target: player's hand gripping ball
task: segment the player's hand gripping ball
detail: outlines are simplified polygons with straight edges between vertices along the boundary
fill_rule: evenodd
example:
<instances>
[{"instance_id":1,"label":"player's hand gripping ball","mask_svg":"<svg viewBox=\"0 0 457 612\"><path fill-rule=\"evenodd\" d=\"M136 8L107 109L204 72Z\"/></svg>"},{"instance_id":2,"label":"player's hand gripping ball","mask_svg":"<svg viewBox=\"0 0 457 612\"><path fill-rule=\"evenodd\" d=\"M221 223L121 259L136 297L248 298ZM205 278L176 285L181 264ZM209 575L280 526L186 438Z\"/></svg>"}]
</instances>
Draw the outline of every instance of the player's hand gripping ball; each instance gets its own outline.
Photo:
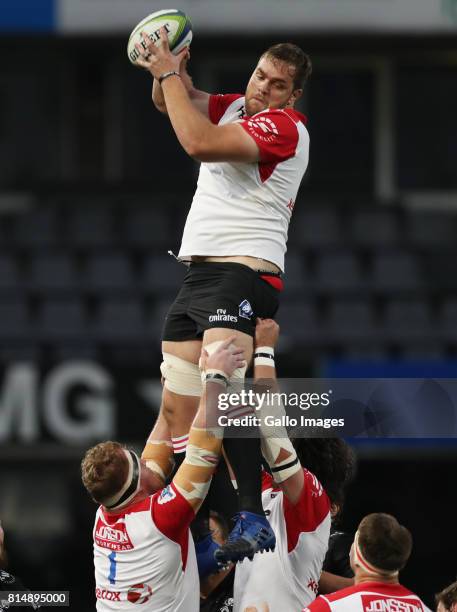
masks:
<instances>
[{"instance_id":1,"label":"player's hand gripping ball","mask_svg":"<svg viewBox=\"0 0 457 612\"><path fill-rule=\"evenodd\" d=\"M189 47L192 40L192 25L189 18L180 10L172 9L167 9L150 14L139 23L135 27L130 35L127 47L127 52L130 62L135 65L140 56L140 52L135 45L139 45L146 51L146 44L141 35L143 31L151 41L156 45L160 39L160 29L164 27L168 35L169 48L174 55L178 55L185 47Z\"/></svg>"}]
</instances>

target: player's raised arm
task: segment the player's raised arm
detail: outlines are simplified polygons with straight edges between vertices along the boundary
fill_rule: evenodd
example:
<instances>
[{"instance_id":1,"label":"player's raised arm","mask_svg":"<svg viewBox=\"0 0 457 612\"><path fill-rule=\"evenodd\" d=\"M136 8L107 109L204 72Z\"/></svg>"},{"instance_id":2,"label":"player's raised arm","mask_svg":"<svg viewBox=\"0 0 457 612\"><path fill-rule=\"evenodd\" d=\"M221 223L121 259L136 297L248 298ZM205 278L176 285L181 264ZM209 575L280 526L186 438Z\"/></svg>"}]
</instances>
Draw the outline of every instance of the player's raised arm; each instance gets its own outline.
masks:
<instances>
[{"instance_id":1,"label":"player's raised arm","mask_svg":"<svg viewBox=\"0 0 457 612\"><path fill-rule=\"evenodd\" d=\"M304 485L304 473L294 448L288 437L285 427L265 427L260 428L262 433L262 454L269 465L275 480L279 485L290 502L295 503L299 498ZM271 319L258 319L256 327L254 362L254 375L259 391L273 391L277 389L275 364L274 359L274 349L279 336L279 327L276 322ZM282 405L270 405L262 407L260 416L263 421L266 415L266 411L273 416L279 417L284 412Z\"/></svg>"},{"instance_id":2,"label":"player's raised arm","mask_svg":"<svg viewBox=\"0 0 457 612\"><path fill-rule=\"evenodd\" d=\"M169 427L161 410L144 448L141 457L146 463L146 467L157 474L165 485L167 479L174 467L174 460L173 449Z\"/></svg>"},{"instance_id":3,"label":"player's raised arm","mask_svg":"<svg viewBox=\"0 0 457 612\"><path fill-rule=\"evenodd\" d=\"M179 69L179 75L191 101L197 110L207 117L209 114L209 102L210 94L195 88L192 79L187 70L188 62L190 58L190 51L188 48L187 53L188 54L183 56ZM161 85L159 83L158 79L154 78L152 90L152 101L157 110L164 114L168 115L165 99Z\"/></svg>"},{"instance_id":4,"label":"player's raised arm","mask_svg":"<svg viewBox=\"0 0 457 612\"><path fill-rule=\"evenodd\" d=\"M168 37L163 27L160 34L161 45L157 46L149 42L145 51L141 46L137 45L139 57L136 63L150 72L154 78L159 81L168 115L180 144L189 155L200 161L227 161L254 162L259 160L259 149L254 139L237 123L220 126L212 124L208 117L208 109L205 115L197 109L190 97L185 84L181 78L180 69L182 60L188 52L184 50L176 56L169 51ZM204 103L203 97L199 102Z\"/></svg>"},{"instance_id":5,"label":"player's raised arm","mask_svg":"<svg viewBox=\"0 0 457 612\"><path fill-rule=\"evenodd\" d=\"M200 507L208 491L214 470L220 458L223 436L223 428L218 425L217 418L218 399L221 393L225 393L228 380L233 373L235 369L244 365L244 350L233 345L234 337L230 337L222 343L218 349L209 357L203 349L202 356L202 369L205 373L205 385L198 411L189 433L189 440L186 451L186 458L173 479L174 486L188 502L196 513Z\"/></svg>"}]
</instances>

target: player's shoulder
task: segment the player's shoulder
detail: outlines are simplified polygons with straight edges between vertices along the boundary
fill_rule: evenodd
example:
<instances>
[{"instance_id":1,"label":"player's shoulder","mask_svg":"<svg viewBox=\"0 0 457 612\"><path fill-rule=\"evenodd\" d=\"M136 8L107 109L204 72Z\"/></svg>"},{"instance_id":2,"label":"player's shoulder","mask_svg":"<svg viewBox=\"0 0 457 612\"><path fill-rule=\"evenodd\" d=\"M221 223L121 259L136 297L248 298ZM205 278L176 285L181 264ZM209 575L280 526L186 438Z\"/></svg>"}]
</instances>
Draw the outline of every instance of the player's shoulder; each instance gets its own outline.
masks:
<instances>
[{"instance_id":1,"label":"player's shoulder","mask_svg":"<svg viewBox=\"0 0 457 612\"><path fill-rule=\"evenodd\" d=\"M294 124L297 125L301 124L306 125L308 121L307 117L305 115L293 108L285 108L271 109L269 108L257 114L266 114L270 116L281 117L292 125Z\"/></svg>"},{"instance_id":2,"label":"player's shoulder","mask_svg":"<svg viewBox=\"0 0 457 612\"><path fill-rule=\"evenodd\" d=\"M360 588L361 585L351 585L353 586L346 587L335 592L330 594L322 595L320 597L329 604L340 601L358 593L364 589Z\"/></svg>"},{"instance_id":3,"label":"player's shoulder","mask_svg":"<svg viewBox=\"0 0 457 612\"><path fill-rule=\"evenodd\" d=\"M269 138L279 143L285 144L288 143L295 148L299 141L309 141L309 135L307 129L303 120L304 116L293 109L266 109L257 113L251 117L245 117L244 120L250 132L257 131L263 135L267 134Z\"/></svg>"},{"instance_id":4,"label":"player's shoulder","mask_svg":"<svg viewBox=\"0 0 457 612\"><path fill-rule=\"evenodd\" d=\"M224 115L232 109L234 112L238 111L240 119L244 113L244 94L237 93L227 94L222 94L212 94L209 96L208 109L208 113L211 123L218 124Z\"/></svg>"},{"instance_id":5,"label":"player's shoulder","mask_svg":"<svg viewBox=\"0 0 457 612\"><path fill-rule=\"evenodd\" d=\"M147 512L151 509L152 496L149 496L141 500L133 503L127 506L118 512L108 512L103 506L99 506L97 512L97 516L101 517L108 524L113 524L121 520L125 520L125 518L131 515L143 512Z\"/></svg>"}]
</instances>

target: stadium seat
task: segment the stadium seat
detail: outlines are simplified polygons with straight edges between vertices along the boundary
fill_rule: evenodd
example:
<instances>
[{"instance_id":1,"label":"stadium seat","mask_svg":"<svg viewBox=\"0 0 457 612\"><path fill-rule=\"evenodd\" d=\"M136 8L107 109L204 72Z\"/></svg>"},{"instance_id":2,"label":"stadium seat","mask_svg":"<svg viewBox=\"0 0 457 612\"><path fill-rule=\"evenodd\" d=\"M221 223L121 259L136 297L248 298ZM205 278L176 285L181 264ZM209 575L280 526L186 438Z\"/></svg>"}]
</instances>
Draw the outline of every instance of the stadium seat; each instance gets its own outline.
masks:
<instances>
[{"instance_id":1,"label":"stadium seat","mask_svg":"<svg viewBox=\"0 0 457 612\"><path fill-rule=\"evenodd\" d=\"M75 339L82 340L87 337L88 331L87 319L83 302L78 299L47 299L42 303L39 313L37 324L37 331L41 340L45 341L49 340L53 342L66 339Z\"/></svg>"},{"instance_id":2,"label":"stadium seat","mask_svg":"<svg viewBox=\"0 0 457 612\"><path fill-rule=\"evenodd\" d=\"M339 220L338 213L333 209L330 208L326 209L311 209L300 211L299 209L292 219L290 226L290 242L291 246L312 249L319 249L341 244L341 226Z\"/></svg>"},{"instance_id":3,"label":"stadium seat","mask_svg":"<svg viewBox=\"0 0 457 612\"><path fill-rule=\"evenodd\" d=\"M318 318L316 309L313 303L300 300L284 301L279 310L277 319L281 329L282 348L285 349L291 346L296 346L302 343L317 344L322 340L322 329Z\"/></svg>"},{"instance_id":4,"label":"stadium seat","mask_svg":"<svg viewBox=\"0 0 457 612\"><path fill-rule=\"evenodd\" d=\"M166 253L167 248L171 248L169 217L164 210L157 210L150 207L148 208L134 208L127 213L125 221L124 238L130 248L138 248L149 249L162 247Z\"/></svg>"},{"instance_id":5,"label":"stadium seat","mask_svg":"<svg viewBox=\"0 0 457 612\"><path fill-rule=\"evenodd\" d=\"M32 332L32 327L26 301L19 298L15 299L2 300L0 303L0 342L7 342L10 340L25 340L30 343Z\"/></svg>"},{"instance_id":6,"label":"stadium seat","mask_svg":"<svg viewBox=\"0 0 457 612\"><path fill-rule=\"evenodd\" d=\"M385 335L386 340L399 341L407 340L413 338L416 340L421 339L426 342L437 336L436 329L432 324L432 319L428 303L424 300L402 300L394 299L387 304L383 320L382 330Z\"/></svg>"},{"instance_id":7,"label":"stadium seat","mask_svg":"<svg viewBox=\"0 0 457 612\"><path fill-rule=\"evenodd\" d=\"M94 335L99 341L111 343L134 342L146 340L147 333L141 302L134 299L106 299L100 305L99 311L94 323Z\"/></svg>"},{"instance_id":8,"label":"stadium seat","mask_svg":"<svg viewBox=\"0 0 457 612\"><path fill-rule=\"evenodd\" d=\"M455 239L457 227L457 219L455 213L451 213L431 211L420 211L414 210L407 215L406 236L409 243L414 247L436 249L440 249L448 247L455 247Z\"/></svg>"},{"instance_id":9,"label":"stadium seat","mask_svg":"<svg viewBox=\"0 0 457 612\"><path fill-rule=\"evenodd\" d=\"M293 293L302 292L310 288L313 284L310 274L305 265L305 260L304 255L296 251L291 251L286 254L284 284L288 297Z\"/></svg>"},{"instance_id":10,"label":"stadium seat","mask_svg":"<svg viewBox=\"0 0 457 612\"><path fill-rule=\"evenodd\" d=\"M345 346L344 353L344 359L348 361L359 362L362 366L367 361L376 362L388 360L388 351L381 345L376 345L369 343L368 345L363 342L360 344L352 344Z\"/></svg>"},{"instance_id":11,"label":"stadium seat","mask_svg":"<svg viewBox=\"0 0 457 612\"><path fill-rule=\"evenodd\" d=\"M85 288L96 293L111 292L123 292L135 290L136 286L132 264L127 252L118 251L108 252L108 253L92 255L88 260L86 269L83 275L85 279Z\"/></svg>"},{"instance_id":12,"label":"stadium seat","mask_svg":"<svg viewBox=\"0 0 457 612\"><path fill-rule=\"evenodd\" d=\"M10 294L18 291L22 289L24 285L23 285L20 267L16 258L8 254L0 255L0 292Z\"/></svg>"},{"instance_id":13,"label":"stadium seat","mask_svg":"<svg viewBox=\"0 0 457 612\"><path fill-rule=\"evenodd\" d=\"M116 237L114 225L114 218L110 207L106 206L95 209L76 209L69 214L67 221L66 232L70 245L76 248L96 248L113 246L116 241Z\"/></svg>"},{"instance_id":14,"label":"stadium seat","mask_svg":"<svg viewBox=\"0 0 457 612\"><path fill-rule=\"evenodd\" d=\"M28 288L44 294L58 292L67 292L76 291L80 286L80 280L78 270L74 258L66 251L59 250L51 253L38 254L31 260L28 279Z\"/></svg>"},{"instance_id":15,"label":"stadium seat","mask_svg":"<svg viewBox=\"0 0 457 612\"><path fill-rule=\"evenodd\" d=\"M20 213L11 217L11 240L14 245L19 248L32 248L49 247L54 246L60 242L61 238L61 231L58 216L56 209L43 207Z\"/></svg>"},{"instance_id":16,"label":"stadium seat","mask_svg":"<svg viewBox=\"0 0 457 612\"><path fill-rule=\"evenodd\" d=\"M375 256L373 264L372 287L373 291L390 292L418 291L423 288L424 284L422 270L420 269L418 261L413 254L405 251L398 251L391 253L379 253Z\"/></svg>"},{"instance_id":17,"label":"stadium seat","mask_svg":"<svg viewBox=\"0 0 457 612\"><path fill-rule=\"evenodd\" d=\"M443 346L435 343L427 344L418 343L420 344L416 344L406 345L402 352L402 358L414 361L431 361L445 359L445 350Z\"/></svg>"},{"instance_id":18,"label":"stadium seat","mask_svg":"<svg viewBox=\"0 0 457 612\"><path fill-rule=\"evenodd\" d=\"M457 339L457 298L448 298L441 307L440 328L443 342L455 342Z\"/></svg>"},{"instance_id":19,"label":"stadium seat","mask_svg":"<svg viewBox=\"0 0 457 612\"><path fill-rule=\"evenodd\" d=\"M385 209L377 209L357 211L353 213L352 220L350 224L351 238L354 244L358 246L373 248L396 245L399 238L398 225L395 211L386 207Z\"/></svg>"},{"instance_id":20,"label":"stadium seat","mask_svg":"<svg viewBox=\"0 0 457 612\"><path fill-rule=\"evenodd\" d=\"M325 253L320 256L316 263L316 281L318 290L333 293L353 292L362 288L364 284L361 268L357 256L353 253L347 251L338 253Z\"/></svg>"},{"instance_id":21,"label":"stadium seat","mask_svg":"<svg viewBox=\"0 0 457 612\"><path fill-rule=\"evenodd\" d=\"M368 300L350 300L336 299L330 304L328 313L324 325L326 331L330 337L336 340L350 342L363 341L370 342L378 337L374 309Z\"/></svg>"},{"instance_id":22,"label":"stadium seat","mask_svg":"<svg viewBox=\"0 0 457 612\"><path fill-rule=\"evenodd\" d=\"M144 263L143 273L141 276L141 287L143 291L159 296L177 294L180 288L187 269L185 265L177 261L171 255L148 255Z\"/></svg>"}]
</instances>

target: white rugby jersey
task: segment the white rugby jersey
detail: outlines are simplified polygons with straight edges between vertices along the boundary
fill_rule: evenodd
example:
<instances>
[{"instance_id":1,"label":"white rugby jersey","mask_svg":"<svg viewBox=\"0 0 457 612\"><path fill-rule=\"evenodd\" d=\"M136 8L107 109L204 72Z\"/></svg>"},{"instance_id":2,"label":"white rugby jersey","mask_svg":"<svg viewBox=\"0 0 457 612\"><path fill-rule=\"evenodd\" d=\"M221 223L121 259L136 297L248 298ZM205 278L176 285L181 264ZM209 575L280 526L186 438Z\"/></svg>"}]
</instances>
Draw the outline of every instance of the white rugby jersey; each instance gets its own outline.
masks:
<instances>
[{"instance_id":1,"label":"white rugby jersey","mask_svg":"<svg viewBox=\"0 0 457 612\"><path fill-rule=\"evenodd\" d=\"M419 598L418 596L399 584L390 585L382 582L370 581L346 588L329 595L321 595L311 604L303 609L303 612L329 612L333 611L344 612L431 612Z\"/></svg>"},{"instance_id":2,"label":"white rugby jersey","mask_svg":"<svg viewBox=\"0 0 457 612\"><path fill-rule=\"evenodd\" d=\"M93 533L97 607L98 612L121 612L140 610L144 612L197 612L199 608L199 581L194 544L188 527L194 516L193 509L172 484L157 493L129 507L118 514L109 514L101 506L97 511Z\"/></svg>"},{"instance_id":3,"label":"white rugby jersey","mask_svg":"<svg viewBox=\"0 0 457 612\"><path fill-rule=\"evenodd\" d=\"M192 256L249 256L261 258L274 263L283 271L289 222L293 211L299 186L308 164L309 150L309 136L305 125L306 117L293 109L265 110L250 117L245 116L245 98L240 94L210 95L209 104L209 117L213 123L221 125L238 121L257 143L260 153L260 162L214 162L201 164L197 187L185 225L179 257L186 261Z\"/></svg>"},{"instance_id":4,"label":"white rugby jersey","mask_svg":"<svg viewBox=\"0 0 457 612\"><path fill-rule=\"evenodd\" d=\"M327 550L331 523L329 498L314 475L308 471L304 470L305 477L303 490L299 500L294 506L276 485L270 475L264 473L262 484L262 503L268 519L276 535L276 547L274 552L255 554L252 562L247 559L236 565L234 592L234 612L243 612L246 607L255 606L262 610L262 604L268 604L270 612L296 612L302 609L304 602L309 603L315 599L324 559Z\"/></svg>"}]
</instances>

